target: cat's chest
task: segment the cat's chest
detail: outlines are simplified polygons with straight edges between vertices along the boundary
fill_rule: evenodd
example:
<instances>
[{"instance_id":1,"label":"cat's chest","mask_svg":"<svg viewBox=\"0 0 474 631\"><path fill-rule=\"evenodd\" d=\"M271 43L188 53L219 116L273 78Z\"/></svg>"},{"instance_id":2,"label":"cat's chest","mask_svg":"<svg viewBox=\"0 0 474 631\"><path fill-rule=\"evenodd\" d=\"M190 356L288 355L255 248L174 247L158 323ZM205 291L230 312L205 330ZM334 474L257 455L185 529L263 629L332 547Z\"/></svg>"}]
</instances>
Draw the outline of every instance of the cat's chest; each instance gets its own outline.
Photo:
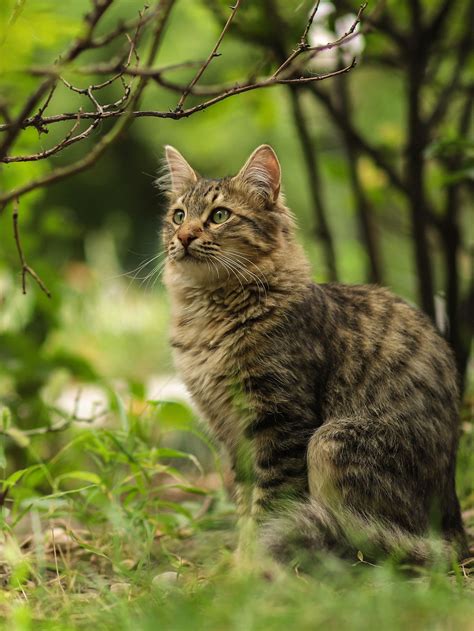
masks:
<instances>
[{"instance_id":1,"label":"cat's chest","mask_svg":"<svg viewBox=\"0 0 474 631\"><path fill-rule=\"evenodd\" d=\"M239 330L239 322L231 319L214 320L210 325L208 320L196 318L188 320L181 318L173 328L171 342L174 349L174 359L176 367L200 412L208 422L214 433L228 445L235 443L243 430L243 426L249 415L250 402L244 399L242 393L242 379L248 369L249 353L249 344L252 338L252 332Z\"/></svg>"}]
</instances>

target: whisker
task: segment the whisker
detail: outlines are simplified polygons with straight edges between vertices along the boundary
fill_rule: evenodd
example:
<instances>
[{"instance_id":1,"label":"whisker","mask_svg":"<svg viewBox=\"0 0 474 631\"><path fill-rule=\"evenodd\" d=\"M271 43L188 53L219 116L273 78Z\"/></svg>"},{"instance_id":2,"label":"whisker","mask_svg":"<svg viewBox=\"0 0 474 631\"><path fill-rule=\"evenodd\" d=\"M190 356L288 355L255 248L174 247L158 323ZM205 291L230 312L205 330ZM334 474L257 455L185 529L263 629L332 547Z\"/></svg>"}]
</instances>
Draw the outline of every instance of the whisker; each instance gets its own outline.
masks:
<instances>
[{"instance_id":1,"label":"whisker","mask_svg":"<svg viewBox=\"0 0 474 631\"><path fill-rule=\"evenodd\" d=\"M262 291L267 299L267 288L264 283L259 276L255 274L247 268L239 261L234 258L221 253L221 257L235 266L240 270L248 274L250 278L254 280L259 292L259 301L261 298L260 292Z\"/></svg>"}]
</instances>

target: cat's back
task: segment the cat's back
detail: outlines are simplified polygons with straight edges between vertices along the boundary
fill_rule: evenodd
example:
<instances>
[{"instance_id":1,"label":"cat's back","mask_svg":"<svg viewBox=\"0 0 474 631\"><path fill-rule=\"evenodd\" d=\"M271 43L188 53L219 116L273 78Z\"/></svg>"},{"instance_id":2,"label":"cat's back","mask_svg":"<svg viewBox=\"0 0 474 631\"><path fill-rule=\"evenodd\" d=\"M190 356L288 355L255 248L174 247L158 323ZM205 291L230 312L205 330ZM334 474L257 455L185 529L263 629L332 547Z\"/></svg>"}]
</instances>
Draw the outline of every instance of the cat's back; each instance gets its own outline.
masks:
<instances>
[{"instance_id":1,"label":"cat's back","mask_svg":"<svg viewBox=\"0 0 474 631\"><path fill-rule=\"evenodd\" d=\"M325 341L327 361L337 366L328 385L336 393L350 392L355 405L361 404L371 412L389 411L390 406L412 416L423 411L423 415L448 416L454 421L456 416L458 397L457 374L452 352L447 343L436 330L428 317L385 288L372 285L347 285L333 283L319 286L314 290L323 295L326 313L321 315L320 329Z\"/></svg>"}]
</instances>

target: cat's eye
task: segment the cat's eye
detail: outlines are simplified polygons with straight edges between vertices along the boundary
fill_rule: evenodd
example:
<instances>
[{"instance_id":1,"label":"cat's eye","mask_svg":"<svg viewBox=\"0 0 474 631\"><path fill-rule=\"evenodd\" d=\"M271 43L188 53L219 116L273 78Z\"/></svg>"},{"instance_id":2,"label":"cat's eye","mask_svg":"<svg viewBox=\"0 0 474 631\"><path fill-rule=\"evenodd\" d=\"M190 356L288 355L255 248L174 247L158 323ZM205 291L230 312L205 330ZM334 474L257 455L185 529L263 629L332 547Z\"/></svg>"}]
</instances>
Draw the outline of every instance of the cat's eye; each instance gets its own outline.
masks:
<instances>
[{"instance_id":1,"label":"cat's eye","mask_svg":"<svg viewBox=\"0 0 474 631\"><path fill-rule=\"evenodd\" d=\"M178 225L180 225L184 222L185 216L185 211L181 209L179 209L174 212L173 217L173 222Z\"/></svg>"},{"instance_id":2,"label":"cat's eye","mask_svg":"<svg viewBox=\"0 0 474 631\"><path fill-rule=\"evenodd\" d=\"M213 223L217 224L221 224L228 220L231 214L231 211L225 208L216 208L211 214L210 218Z\"/></svg>"}]
</instances>

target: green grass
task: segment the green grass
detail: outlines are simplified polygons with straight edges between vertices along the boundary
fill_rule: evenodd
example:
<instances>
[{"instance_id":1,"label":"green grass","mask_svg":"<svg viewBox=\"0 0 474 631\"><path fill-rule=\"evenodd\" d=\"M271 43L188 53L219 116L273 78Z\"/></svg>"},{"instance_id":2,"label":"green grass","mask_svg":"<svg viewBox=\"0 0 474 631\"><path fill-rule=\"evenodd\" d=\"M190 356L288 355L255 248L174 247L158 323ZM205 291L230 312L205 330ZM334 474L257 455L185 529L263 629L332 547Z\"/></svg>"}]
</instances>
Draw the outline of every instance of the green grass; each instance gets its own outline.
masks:
<instances>
[{"instance_id":1,"label":"green grass","mask_svg":"<svg viewBox=\"0 0 474 631\"><path fill-rule=\"evenodd\" d=\"M164 629L222 630L345 629L473 629L474 616L474 585L472 565L403 571L389 564L374 566L355 558L352 563L327 556L318 559L311 574L302 574L291 568L279 568L270 561L238 564L233 553L238 533L234 510L225 490L214 451L200 431L191 412L178 404L141 404L136 401L128 410L113 405L106 427L77 428L73 423L52 440L43 459L45 436L32 437L17 430L12 435L28 454L31 462L22 473L14 473L3 483L10 493L2 508L3 523L1 579L5 587L0 597L0 615L5 628L26 631L32 629L113 629L126 631ZM459 476L465 510L472 512L472 433L467 430L462 443ZM175 447L187 435L207 453L207 470L203 470L198 460Z\"/></svg>"}]
</instances>

